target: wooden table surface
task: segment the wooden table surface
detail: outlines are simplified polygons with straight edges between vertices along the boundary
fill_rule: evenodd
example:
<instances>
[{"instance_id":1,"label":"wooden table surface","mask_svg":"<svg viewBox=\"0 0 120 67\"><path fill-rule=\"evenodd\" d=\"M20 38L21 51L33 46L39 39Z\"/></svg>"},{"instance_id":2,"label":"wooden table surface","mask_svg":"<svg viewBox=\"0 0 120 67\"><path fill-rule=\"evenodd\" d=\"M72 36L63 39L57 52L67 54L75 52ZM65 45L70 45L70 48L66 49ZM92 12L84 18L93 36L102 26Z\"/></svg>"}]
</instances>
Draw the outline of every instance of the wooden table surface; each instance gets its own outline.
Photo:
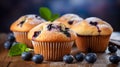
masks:
<instances>
[{"instance_id":1,"label":"wooden table surface","mask_svg":"<svg viewBox=\"0 0 120 67\"><path fill-rule=\"evenodd\" d=\"M114 64L110 63L108 59L109 59L109 57L111 54L106 51L105 53L96 53L97 55L97 61L93 64L88 64L85 60L81 62L77 62L75 61L71 64L67 64L62 61L56 61L58 62L50 61L43 61L43 63L39 64L35 64L34 62L30 61L26 61L22 60L20 56L10 57L6 54L8 54L8 50L4 49L3 44L5 42L6 38L6 34L0 34L0 67L120 67L120 61L118 64ZM77 48L75 47L74 47L71 52L71 54L74 54L78 52ZM120 55L120 51L119 49L116 53L119 57Z\"/></svg>"}]
</instances>

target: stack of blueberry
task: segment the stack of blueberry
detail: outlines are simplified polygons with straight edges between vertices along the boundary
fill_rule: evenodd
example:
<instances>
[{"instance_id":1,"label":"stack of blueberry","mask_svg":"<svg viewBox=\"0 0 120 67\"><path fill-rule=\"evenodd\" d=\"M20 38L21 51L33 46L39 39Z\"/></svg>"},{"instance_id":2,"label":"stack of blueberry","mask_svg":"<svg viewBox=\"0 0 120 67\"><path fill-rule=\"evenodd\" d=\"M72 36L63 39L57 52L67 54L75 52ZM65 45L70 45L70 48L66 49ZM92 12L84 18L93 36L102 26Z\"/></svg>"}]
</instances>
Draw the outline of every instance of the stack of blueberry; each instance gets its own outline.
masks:
<instances>
[{"instance_id":1,"label":"stack of blueberry","mask_svg":"<svg viewBox=\"0 0 120 67\"><path fill-rule=\"evenodd\" d=\"M97 59L97 55L94 53L88 53L86 56L82 53L78 53L74 56L70 55L71 54L66 55L63 57L63 61L66 63L72 63L74 59L78 62L82 62L84 59L89 63L94 63ZM109 51L109 52L113 53L113 55L110 56L109 59L110 62L116 64L120 62L120 57L116 55L114 55L114 53L117 51L117 47L113 45L109 45L108 49Z\"/></svg>"},{"instance_id":2,"label":"stack of blueberry","mask_svg":"<svg viewBox=\"0 0 120 67\"><path fill-rule=\"evenodd\" d=\"M72 63L74 59L74 57L77 62L81 62L85 59L88 63L94 63L97 59L97 55L94 53L88 53L86 56L82 53L78 53L74 56L70 55L66 55L63 57L63 61L66 63Z\"/></svg>"},{"instance_id":3,"label":"stack of blueberry","mask_svg":"<svg viewBox=\"0 0 120 67\"><path fill-rule=\"evenodd\" d=\"M109 61L115 64L119 63L120 61L120 57L113 53L116 53L117 51L117 46L113 45L109 45L108 50L110 50L108 51L114 54L112 55L109 57Z\"/></svg>"},{"instance_id":4,"label":"stack of blueberry","mask_svg":"<svg viewBox=\"0 0 120 67\"><path fill-rule=\"evenodd\" d=\"M4 44L4 48L8 49L12 48L10 47L14 45L15 42L16 44L15 39L15 38L13 34L14 33L9 33L7 39L7 40Z\"/></svg>"},{"instance_id":5,"label":"stack of blueberry","mask_svg":"<svg viewBox=\"0 0 120 67\"><path fill-rule=\"evenodd\" d=\"M31 52L23 52L21 55L22 59L28 61L26 60L30 60L32 58L32 61L36 63L41 63L43 60L43 56L39 54L35 55L32 57L32 54ZM17 43L19 42L16 42L15 38L13 34L14 33L9 33L7 39L7 40L4 44L4 48L9 50L9 49Z\"/></svg>"},{"instance_id":6,"label":"stack of blueberry","mask_svg":"<svg viewBox=\"0 0 120 67\"><path fill-rule=\"evenodd\" d=\"M32 56L32 53L28 52L23 52L21 55L22 59L26 61L31 60L31 57L32 59L32 61L36 63L36 64L41 63L42 63L44 59L42 55L38 54L37 54L32 57Z\"/></svg>"}]
</instances>

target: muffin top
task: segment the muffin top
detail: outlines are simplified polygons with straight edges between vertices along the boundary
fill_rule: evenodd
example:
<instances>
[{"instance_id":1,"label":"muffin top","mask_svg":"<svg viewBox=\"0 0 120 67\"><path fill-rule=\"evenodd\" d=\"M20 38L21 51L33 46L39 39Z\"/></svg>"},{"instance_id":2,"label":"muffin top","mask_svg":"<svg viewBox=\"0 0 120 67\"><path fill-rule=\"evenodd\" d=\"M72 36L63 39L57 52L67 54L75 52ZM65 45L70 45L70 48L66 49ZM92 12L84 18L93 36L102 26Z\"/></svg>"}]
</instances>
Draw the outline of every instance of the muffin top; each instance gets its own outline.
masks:
<instances>
[{"instance_id":1,"label":"muffin top","mask_svg":"<svg viewBox=\"0 0 120 67\"><path fill-rule=\"evenodd\" d=\"M79 23L75 24L71 29L75 32L78 34L76 35L110 35L113 31L113 27L112 29L111 25L104 21L98 18L94 17L91 17L87 18Z\"/></svg>"},{"instance_id":2,"label":"muffin top","mask_svg":"<svg viewBox=\"0 0 120 67\"><path fill-rule=\"evenodd\" d=\"M11 25L10 30L12 31L16 31L17 32L18 31L23 32L27 32L34 27L39 24L44 22L46 21L39 16L32 14L30 15L25 15L21 17Z\"/></svg>"},{"instance_id":3,"label":"muffin top","mask_svg":"<svg viewBox=\"0 0 120 67\"><path fill-rule=\"evenodd\" d=\"M42 23L35 27L30 30L28 34L28 39L35 41L39 41L50 42L48 41L52 42L50 41L55 42L57 41L58 42L62 42L65 41L63 42L67 41L71 41L75 40L75 38L76 34L72 31L68 29L70 28L66 28L63 24L59 23L58 23L44 22L46 23Z\"/></svg>"},{"instance_id":4,"label":"muffin top","mask_svg":"<svg viewBox=\"0 0 120 67\"><path fill-rule=\"evenodd\" d=\"M82 18L75 14L66 14L62 16L53 22L54 23L55 22L56 24L56 21L59 22L63 23L66 27L71 28L73 24L74 25L76 23L77 23L83 20Z\"/></svg>"}]
</instances>

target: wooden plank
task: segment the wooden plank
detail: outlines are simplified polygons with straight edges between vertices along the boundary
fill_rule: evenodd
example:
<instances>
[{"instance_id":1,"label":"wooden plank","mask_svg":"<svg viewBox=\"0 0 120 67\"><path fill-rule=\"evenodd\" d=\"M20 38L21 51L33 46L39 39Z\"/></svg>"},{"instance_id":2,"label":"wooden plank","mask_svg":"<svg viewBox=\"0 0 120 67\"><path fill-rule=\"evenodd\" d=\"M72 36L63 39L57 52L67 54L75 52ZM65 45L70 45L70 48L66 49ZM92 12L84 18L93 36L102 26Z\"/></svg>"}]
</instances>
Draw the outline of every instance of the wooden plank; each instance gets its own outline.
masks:
<instances>
[{"instance_id":1,"label":"wooden plank","mask_svg":"<svg viewBox=\"0 0 120 67\"><path fill-rule=\"evenodd\" d=\"M61 61L62 62L50 62L50 67L64 67L65 65L65 63Z\"/></svg>"},{"instance_id":2,"label":"wooden plank","mask_svg":"<svg viewBox=\"0 0 120 67\"><path fill-rule=\"evenodd\" d=\"M7 56L8 52L8 50L4 48L4 43L7 39L7 34L1 33L0 36L0 67L8 67L11 62L10 63L11 59L11 58Z\"/></svg>"},{"instance_id":3,"label":"wooden plank","mask_svg":"<svg viewBox=\"0 0 120 67\"><path fill-rule=\"evenodd\" d=\"M65 64L65 66L63 67L78 67L78 64Z\"/></svg>"},{"instance_id":4,"label":"wooden plank","mask_svg":"<svg viewBox=\"0 0 120 67\"><path fill-rule=\"evenodd\" d=\"M49 63L47 63L47 64L43 62L44 63L38 64L33 63L35 62L29 61L17 61L12 63L8 66L11 67L50 67Z\"/></svg>"},{"instance_id":5,"label":"wooden plank","mask_svg":"<svg viewBox=\"0 0 120 67\"><path fill-rule=\"evenodd\" d=\"M7 53L8 55L8 50L4 50L4 51L0 53L0 67L7 67L10 62L9 63L10 59L9 57L8 59Z\"/></svg>"},{"instance_id":6,"label":"wooden plank","mask_svg":"<svg viewBox=\"0 0 120 67\"><path fill-rule=\"evenodd\" d=\"M7 51L4 47L4 44L5 40L6 42L7 36L6 34L0 34L0 67L7 67L9 63L9 61L6 61L4 60L7 58L8 50ZM10 58L6 59L8 60Z\"/></svg>"}]
</instances>

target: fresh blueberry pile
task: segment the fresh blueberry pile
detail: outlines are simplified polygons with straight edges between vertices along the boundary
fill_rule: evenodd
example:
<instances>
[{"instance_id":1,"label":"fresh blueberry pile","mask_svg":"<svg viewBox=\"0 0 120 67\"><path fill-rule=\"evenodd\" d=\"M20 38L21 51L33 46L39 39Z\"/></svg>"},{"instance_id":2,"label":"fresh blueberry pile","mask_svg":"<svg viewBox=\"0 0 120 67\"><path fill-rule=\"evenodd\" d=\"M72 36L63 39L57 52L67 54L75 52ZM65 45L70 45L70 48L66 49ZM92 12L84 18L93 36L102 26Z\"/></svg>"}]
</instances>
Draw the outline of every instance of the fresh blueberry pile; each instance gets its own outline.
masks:
<instances>
[{"instance_id":1,"label":"fresh blueberry pile","mask_svg":"<svg viewBox=\"0 0 120 67\"><path fill-rule=\"evenodd\" d=\"M45 58L41 55L39 54L37 54L33 56L32 53L28 52L24 52L21 54L21 58L26 61L27 61L31 60L37 64L42 63L44 59Z\"/></svg>"},{"instance_id":2,"label":"fresh blueberry pile","mask_svg":"<svg viewBox=\"0 0 120 67\"><path fill-rule=\"evenodd\" d=\"M4 44L4 48L9 49L15 44L18 42L15 42L15 38L13 34L14 33L9 33L7 39L7 40Z\"/></svg>"},{"instance_id":3,"label":"fresh blueberry pile","mask_svg":"<svg viewBox=\"0 0 120 67\"><path fill-rule=\"evenodd\" d=\"M38 64L38 63L42 63L43 59L44 59L42 55L38 54L33 56L31 52L24 52L21 54L21 58L26 61L28 61L32 59L32 61ZM4 44L4 48L9 50L9 49L17 43L19 43L15 41L15 37L14 37L13 33L9 33L7 39L7 40Z\"/></svg>"},{"instance_id":4,"label":"fresh blueberry pile","mask_svg":"<svg viewBox=\"0 0 120 67\"><path fill-rule=\"evenodd\" d=\"M85 59L86 62L91 63L95 63L97 59L97 55L94 53L89 53L85 55L82 53L77 53L77 54L73 56L69 54L64 56L63 59L64 62L69 64L72 63L73 63L74 59L78 62L81 62ZM112 55L109 57L109 61L114 64L116 64L120 62L120 56L118 56L115 54L114 53L118 52L117 51L117 47L114 45L109 45L108 48L109 52L113 54Z\"/></svg>"},{"instance_id":5,"label":"fresh blueberry pile","mask_svg":"<svg viewBox=\"0 0 120 67\"><path fill-rule=\"evenodd\" d=\"M118 47L112 44L111 43L108 47L108 51L111 53L112 53L114 54L109 57L109 61L114 64L116 64L120 62L120 57L113 53L116 53L118 48L116 48Z\"/></svg>"},{"instance_id":6,"label":"fresh blueberry pile","mask_svg":"<svg viewBox=\"0 0 120 67\"><path fill-rule=\"evenodd\" d=\"M70 55L69 54L64 56L63 59L64 62L69 64L73 62L74 58L77 62L81 62L85 59L88 63L94 63L97 59L97 55L94 53L89 53L85 56L83 53L78 53L74 56Z\"/></svg>"}]
</instances>

